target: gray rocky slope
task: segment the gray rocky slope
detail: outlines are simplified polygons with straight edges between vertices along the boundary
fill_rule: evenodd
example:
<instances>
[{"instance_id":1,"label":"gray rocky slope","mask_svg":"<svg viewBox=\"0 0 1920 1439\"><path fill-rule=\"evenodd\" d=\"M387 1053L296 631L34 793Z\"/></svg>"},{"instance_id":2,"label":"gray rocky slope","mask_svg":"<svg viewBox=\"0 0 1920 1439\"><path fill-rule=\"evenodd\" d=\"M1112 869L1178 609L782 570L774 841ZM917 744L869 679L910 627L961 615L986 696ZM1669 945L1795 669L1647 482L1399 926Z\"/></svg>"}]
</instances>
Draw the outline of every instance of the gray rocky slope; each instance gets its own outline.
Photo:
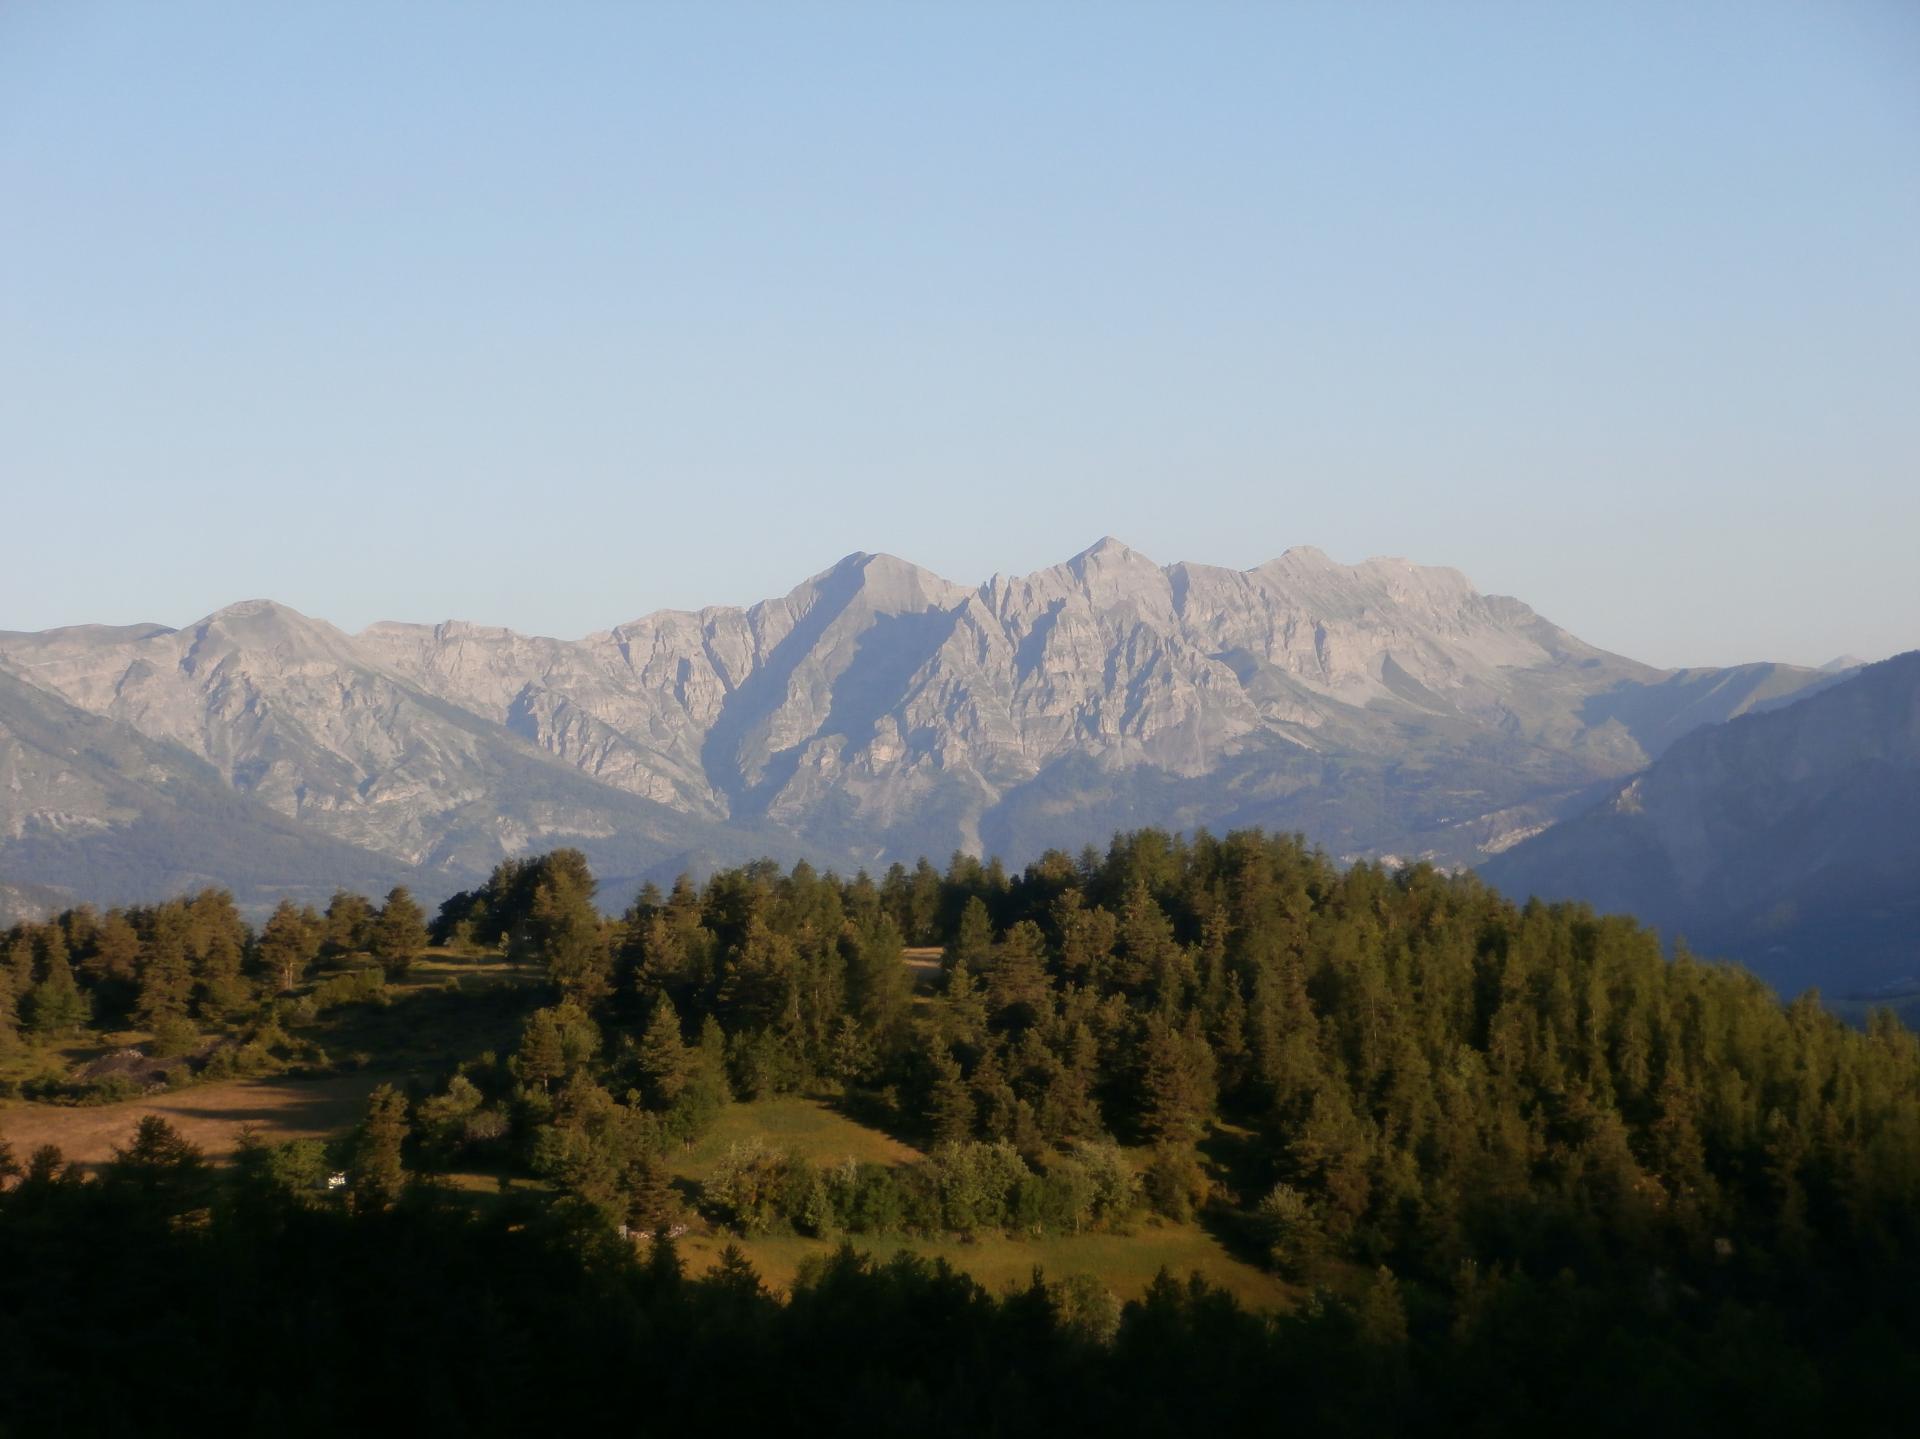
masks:
<instances>
[{"instance_id":1,"label":"gray rocky slope","mask_svg":"<svg viewBox=\"0 0 1920 1439\"><path fill-rule=\"evenodd\" d=\"M504 855L576 843L619 883L764 853L843 866L983 849L1018 863L1051 844L1077 848L1122 826L1258 825L1302 830L1338 855L1391 854L1470 864L1578 809L1608 782L1640 769L1686 731L1832 683L1838 676L1777 665L1666 672L1588 646L1512 599L1479 594L1460 572L1380 558L1349 567L1303 547L1249 571L1153 561L1110 538L1057 567L968 589L890 556L854 554L780 598L748 607L662 612L571 642L465 623L377 624L354 636L265 600L236 604L186 628L85 626L0 638L0 737L19 729L29 696L104 725L117 741L66 768L38 750L31 779L0 788L0 880L101 894L88 855L153 808L127 796L109 804L88 765L137 786L159 765L198 764L258 814L431 891L463 884ZM60 864L21 865L36 836L69 835Z\"/></svg>"},{"instance_id":2,"label":"gray rocky slope","mask_svg":"<svg viewBox=\"0 0 1920 1439\"><path fill-rule=\"evenodd\" d=\"M1911 993L1920 986L1920 651L1863 668L1844 682L1784 708L1693 730L1642 773L1616 787L1589 811L1486 861L1481 874L1510 895L1585 899L1600 909L1630 912L1711 954L1735 957L1789 993L1818 984L1832 996L1854 992Z\"/></svg>"}]
</instances>

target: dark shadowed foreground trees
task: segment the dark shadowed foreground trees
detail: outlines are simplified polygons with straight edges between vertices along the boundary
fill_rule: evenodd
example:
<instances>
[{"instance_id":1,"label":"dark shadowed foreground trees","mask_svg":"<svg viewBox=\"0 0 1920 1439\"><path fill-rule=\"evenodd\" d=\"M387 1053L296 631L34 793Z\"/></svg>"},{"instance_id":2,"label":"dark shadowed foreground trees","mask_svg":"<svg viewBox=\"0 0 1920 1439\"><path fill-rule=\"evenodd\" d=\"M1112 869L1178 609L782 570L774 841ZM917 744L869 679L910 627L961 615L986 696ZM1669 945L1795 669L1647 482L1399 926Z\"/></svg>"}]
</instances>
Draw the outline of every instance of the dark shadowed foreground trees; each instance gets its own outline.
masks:
<instances>
[{"instance_id":1,"label":"dark shadowed foreground trees","mask_svg":"<svg viewBox=\"0 0 1920 1439\"><path fill-rule=\"evenodd\" d=\"M1285 1317L1253 1316L1202 1284L1163 1278L1115 1319L1096 1287L1042 1281L997 1297L943 1266L904 1255L881 1263L846 1249L805 1271L788 1298L772 1296L737 1253L706 1278L688 1278L666 1242L645 1256L600 1228L568 1229L562 1211L504 1210L482 1223L417 1188L393 1209L353 1213L312 1193L311 1178L250 1156L214 1196L199 1157L155 1120L97 1181L81 1182L51 1157L38 1155L0 1200L0 1431L14 1433L564 1433L619 1421L624 1432L985 1435L1887 1432L1920 1401L1920 1381L1899 1328L1857 1330L1841 1355L1798 1348L1764 1312L1696 1295L1481 1276L1473 1304L1446 1323L1403 1297L1387 1275L1348 1301L1318 1300Z\"/></svg>"}]
</instances>

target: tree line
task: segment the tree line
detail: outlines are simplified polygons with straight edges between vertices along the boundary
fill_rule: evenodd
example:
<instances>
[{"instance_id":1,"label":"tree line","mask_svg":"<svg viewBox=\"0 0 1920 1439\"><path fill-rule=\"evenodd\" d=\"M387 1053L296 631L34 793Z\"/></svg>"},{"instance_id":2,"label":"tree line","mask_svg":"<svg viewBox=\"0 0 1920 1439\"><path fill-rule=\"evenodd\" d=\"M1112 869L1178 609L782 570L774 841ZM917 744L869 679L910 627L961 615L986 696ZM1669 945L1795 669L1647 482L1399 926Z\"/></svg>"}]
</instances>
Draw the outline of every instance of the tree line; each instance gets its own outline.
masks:
<instances>
[{"instance_id":1,"label":"tree line","mask_svg":"<svg viewBox=\"0 0 1920 1439\"><path fill-rule=\"evenodd\" d=\"M1656 1352L1607 1337L1623 1322L1662 1340L1693 1377L1761 1355L1774 1382L1829 1404L1908 1393L1897 1358L1920 1334L1914 1303L1920 1196L1920 1045L1887 1014L1850 1029L1807 994L1785 1004L1743 971L1664 952L1645 928L1574 905L1513 904L1467 875L1335 863L1298 840L1252 832L1183 838L1146 830L1077 856L1051 852L1017 874L968 857L849 878L762 862L641 892L617 919L602 915L588 863L574 850L510 862L442 907L430 930L437 943L538 965L549 991L508 1053L475 1056L429 1095L382 1095L384 1138L362 1163L369 1214L405 1208L410 1174L482 1160L546 1176L564 1196L555 1216L581 1234L662 1229L675 1211L662 1157L700 1134L727 1100L830 1086L854 1110L927 1149L925 1166L818 1171L776 1152L732 1154L710 1197L744 1233L786 1226L811 1233L1098 1227L1141 1206L1202 1222L1312 1291L1406 1383L1452 1394L1469 1381L1433 1365L1496 1366L1494 1341L1590 1379ZM227 929L237 969L214 938L185 943L193 1007L221 1004L208 977L234 971L261 996L282 979L244 926ZM66 915L56 923L81 990L102 1008L96 953ZM42 928L15 930L35 947L29 992L50 980ZM918 994L905 945L938 949L938 965ZM130 973L135 1014L150 954L143 937ZM1126 1175L1091 1203L1120 1153ZM343 929L327 945L372 943Z\"/></svg>"}]
</instances>

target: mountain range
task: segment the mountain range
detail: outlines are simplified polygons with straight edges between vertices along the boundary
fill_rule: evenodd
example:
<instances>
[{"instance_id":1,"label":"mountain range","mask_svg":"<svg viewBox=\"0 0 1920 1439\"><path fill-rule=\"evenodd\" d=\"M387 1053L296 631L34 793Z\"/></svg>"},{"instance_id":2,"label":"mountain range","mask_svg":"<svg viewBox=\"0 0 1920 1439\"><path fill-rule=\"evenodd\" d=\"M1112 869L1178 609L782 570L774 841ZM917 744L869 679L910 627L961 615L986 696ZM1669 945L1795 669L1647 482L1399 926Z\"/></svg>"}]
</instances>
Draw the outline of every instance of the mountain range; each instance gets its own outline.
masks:
<instances>
[{"instance_id":1,"label":"mountain range","mask_svg":"<svg viewBox=\"0 0 1920 1439\"><path fill-rule=\"evenodd\" d=\"M1872 665L1799 703L1692 731L1590 809L1484 862L1481 875L1509 894L1585 899L1599 909L1629 912L1709 954L1735 956L1787 993L1818 986L1831 996L1911 996L1920 990L1920 651Z\"/></svg>"},{"instance_id":2,"label":"mountain range","mask_svg":"<svg viewBox=\"0 0 1920 1439\"><path fill-rule=\"evenodd\" d=\"M0 904L130 900L209 880L231 886L244 903L407 881L428 897L468 884L504 856L574 844L586 851L610 890L763 854L845 868L966 850L1023 860L1137 826L1298 829L1339 857L1390 856L1476 865L1592 805L1699 729L1809 695L1853 673L1765 664L1665 671L1588 645L1514 599L1480 593L1459 571L1379 558L1348 566L1304 547L1250 570L1158 562L1107 538L1061 565L968 588L889 555L853 554L780 597L749 606L658 613L573 641L466 623L378 623L354 635L265 599L234 604L185 627L85 625L0 638Z\"/></svg>"}]
</instances>

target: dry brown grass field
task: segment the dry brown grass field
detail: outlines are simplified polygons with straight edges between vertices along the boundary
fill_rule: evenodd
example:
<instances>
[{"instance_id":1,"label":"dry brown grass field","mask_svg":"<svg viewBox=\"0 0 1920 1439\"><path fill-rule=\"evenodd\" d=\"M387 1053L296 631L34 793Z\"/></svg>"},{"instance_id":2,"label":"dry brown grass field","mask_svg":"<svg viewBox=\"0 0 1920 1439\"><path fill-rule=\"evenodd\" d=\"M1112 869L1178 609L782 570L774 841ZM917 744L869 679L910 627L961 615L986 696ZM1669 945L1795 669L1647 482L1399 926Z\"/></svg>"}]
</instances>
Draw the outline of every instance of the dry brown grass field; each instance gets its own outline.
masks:
<instances>
[{"instance_id":1,"label":"dry brown grass field","mask_svg":"<svg viewBox=\"0 0 1920 1439\"><path fill-rule=\"evenodd\" d=\"M141 1116L160 1115L216 1160L231 1157L243 1130L251 1127L272 1141L325 1136L351 1126L360 1118L368 1093L388 1076L362 1072L319 1079L259 1078L210 1083L107 1105L77 1106L19 1102L0 1107L0 1133L22 1158L42 1144L56 1144L69 1159L95 1166L111 1158L113 1149L128 1142Z\"/></svg>"}]
</instances>

